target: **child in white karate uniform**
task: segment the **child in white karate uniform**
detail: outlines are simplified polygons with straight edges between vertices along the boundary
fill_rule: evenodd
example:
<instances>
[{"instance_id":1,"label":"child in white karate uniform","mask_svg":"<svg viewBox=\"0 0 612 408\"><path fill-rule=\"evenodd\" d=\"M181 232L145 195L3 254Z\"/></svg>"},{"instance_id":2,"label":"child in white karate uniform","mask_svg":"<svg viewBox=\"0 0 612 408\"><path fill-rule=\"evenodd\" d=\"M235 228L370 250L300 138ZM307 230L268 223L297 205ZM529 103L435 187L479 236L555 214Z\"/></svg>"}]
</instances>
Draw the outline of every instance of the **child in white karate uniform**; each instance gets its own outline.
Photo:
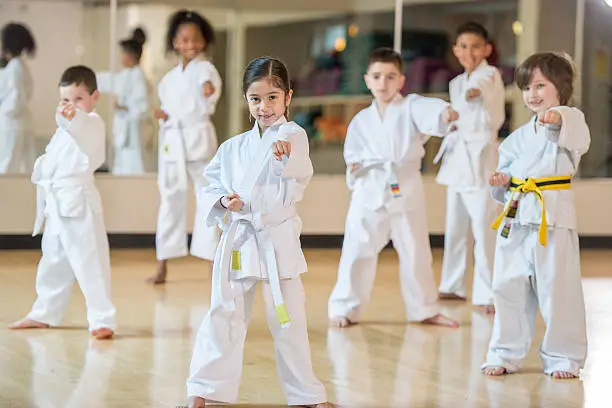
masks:
<instances>
[{"instance_id":1,"label":"child in white karate uniform","mask_svg":"<svg viewBox=\"0 0 612 408\"><path fill-rule=\"evenodd\" d=\"M150 86L140 64L146 36L142 29L136 28L131 37L120 42L123 69L117 74L110 72L101 72L97 74L98 87L101 93L107 93L112 95L116 98L113 120L113 137L114 157L112 169L112 174L126 175L141 174L145 172L148 164L153 162L147 147L152 144L153 119L151 115L150 102Z\"/></svg>"},{"instance_id":2,"label":"child in white karate uniform","mask_svg":"<svg viewBox=\"0 0 612 408\"><path fill-rule=\"evenodd\" d=\"M459 26L453 52L465 71L450 82L449 88L451 104L460 116L455 129L445 138L435 161L442 157L442 163L436 182L447 186L447 202L443 265L439 290L441 299L465 299L467 295L465 278L469 245L471 241L469 236L470 228L474 237L474 271L472 303L478 306L484 306L487 313L493 313L492 274L494 262L495 235L490 226L496 216L497 205L490 195L488 180L497 163L497 137L505 117L505 89L500 73L495 67L489 65L486 59L492 51L487 30L478 23L469 22Z\"/></svg>"},{"instance_id":3,"label":"child in white karate uniform","mask_svg":"<svg viewBox=\"0 0 612 408\"><path fill-rule=\"evenodd\" d=\"M576 108L567 106L573 93L574 70L570 58L550 53L539 53L529 57L516 70L516 84L522 91L525 104L535 113L533 119L512 133L499 147L499 168L490 178L494 198L505 205L505 209L493 225L498 230L493 287L496 312L489 349L483 369L485 374L495 376L518 371L531 345L538 308L546 325L546 330L540 351L545 373L556 378L576 378L585 364L587 349L585 310L581 280L579 244L577 230L577 220L571 187L572 179L577 172L581 156L587 152L590 144L590 133L582 112Z\"/></svg>"},{"instance_id":4,"label":"child in white karate uniform","mask_svg":"<svg viewBox=\"0 0 612 408\"><path fill-rule=\"evenodd\" d=\"M156 236L156 254L158 261L157 273L147 281L156 284L163 284L166 280L168 259L188 256L187 218L188 177L192 182L195 193L208 184L204 172L207 165L215 153L218 144L215 129L211 119L221 94L221 78L214 65L201 56L214 41L215 37L213 28L205 18L194 11L180 10L171 17L167 34L167 51L178 53L180 63L164 76L158 86L158 92L162 107L154 112L156 119L161 120L160 129L158 183L160 198ZM191 255L213 262L219 236L217 226L207 226L200 212L200 206L196 206L196 211L192 233Z\"/></svg>"},{"instance_id":5,"label":"child in white karate uniform","mask_svg":"<svg viewBox=\"0 0 612 408\"><path fill-rule=\"evenodd\" d=\"M201 191L202 215L210 226L223 222L223 234L214 262L211 305L198 333L192 359L187 387L190 408L201 408L211 402L235 403L241 379L244 344L257 286L262 285L269 327L274 339L278 372L288 404L305 407L329 408L324 387L314 374L311 362L304 293L300 275L308 269L300 244L301 221L294 205L301 200L313 173L306 133L299 125L287 121L286 116L292 93L287 69L280 60L264 57L253 60L246 69L243 81L243 90L254 125L252 129L223 143L207 169L210 185Z\"/></svg>"},{"instance_id":6,"label":"child in white karate uniform","mask_svg":"<svg viewBox=\"0 0 612 408\"><path fill-rule=\"evenodd\" d=\"M105 128L103 120L94 111L99 96L95 74L91 69L83 66L76 66L66 69L58 85L61 99L56 116L58 127L43 155L36 160L31 180L37 185L37 212L33 235L39 234L44 226L42 242L42 257L38 266L36 285L37 298L28 317L11 325L12 329L46 328L59 325L68 306L75 278L83 293L87 307L87 317L91 334L98 339L107 339L113 337L115 328L115 309L111 301L110 263L108 242L103 217L101 199L94 182L94 171L105 162Z\"/></svg>"},{"instance_id":7,"label":"child in white karate uniform","mask_svg":"<svg viewBox=\"0 0 612 408\"><path fill-rule=\"evenodd\" d=\"M427 98L414 94L404 97L399 93L404 83L401 55L390 49L382 48L374 51L370 57L365 80L374 97L372 105L358 113L350 123L343 152L347 165L347 185L353 192L347 216L345 234L338 274L338 280L329 299L328 314L332 325L342 327L358 322L369 300L376 272L378 254L391 239L398 254L401 286L408 321L456 327L457 322L439 313L436 288L432 268L432 259L426 217L425 197L420 168L427 136L444 136L450 123L458 119L458 115L447 102L436 98Z\"/></svg>"},{"instance_id":8,"label":"child in white karate uniform","mask_svg":"<svg viewBox=\"0 0 612 408\"><path fill-rule=\"evenodd\" d=\"M0 87L0 173L30 173L36 156L34 140L32 133L32 118L28 105L33 95L33 84L31 75L24 59L25 54L32 56L36 50L36 44L33 36L30 31L25 25L17 23L9 23L2 28L0 35L2 67L2 83Z\"/></svg>"}]
</instances>

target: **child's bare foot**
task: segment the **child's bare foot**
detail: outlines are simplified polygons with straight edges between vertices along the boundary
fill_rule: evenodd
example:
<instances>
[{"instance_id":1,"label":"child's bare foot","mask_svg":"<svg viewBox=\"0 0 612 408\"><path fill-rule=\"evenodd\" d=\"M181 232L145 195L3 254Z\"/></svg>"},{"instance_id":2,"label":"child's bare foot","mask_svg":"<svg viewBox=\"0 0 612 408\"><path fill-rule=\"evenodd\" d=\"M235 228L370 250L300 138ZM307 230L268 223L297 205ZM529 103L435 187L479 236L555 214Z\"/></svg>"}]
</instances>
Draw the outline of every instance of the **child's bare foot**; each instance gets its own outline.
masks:
<instances>
[{"instance_id":1,"label":"child's bare foot","mask_svg":"<svg viewBox=\"0 0 612 408\"><path fill-rule=\"evenodd\" d=\"M167 272L167 260L162 260L158 262L157 270L155 275L147 279L147 283L154 284L163 284L166 282Z\"/></svg>"},{"instance_id":2,"label":"child's bare foot","mask_svg":"<svg viewBox=\"0 0 612 408\"><path fill-rule=\"evenodd\" d=\"M459 327L459 326L458 322L439 313L438 314L425 320L421 321L422 324L427 324L443 326L448 327L455 328Z\"/></svg>"},{"instance_id":3,"label":"child's bare foot","mask_svg":"<svg viewBox=\"0 0 612 408\"><path fill-rule=\"evenodd\" d=\"M483 369L483 373L488 376L501 376L507 374L507 370L503 367L499 366L490 366L492 367L487 367Z\"/></svg>"},{"instance_id":4,"label":"child's bare foot","mask_svg":"<svg viewBox=\"0 0 612 408\"><path fill-rule=\"evenodd\" d=\"M185 406L185 404L177 405L176 408L204 408L206 405L206 401L204 398L197 396L192 396L194 397L190 397L188 402Z\"/></svg>"},{"instance_id":5,"label":"child's bare foot","mask_svg":"<svg viewBox=\"0 0 612 408\"><path fill-rule=\"evenodd\" d=\"M93 336L98 340L104 340L113 338L114 334L114 331L109 328L103 327L102 328L96 329L91 332L92 336Z\"/></svg>"},{"instance_id":6,"label":"child's bare foot","mask_svg":"<svg viewBox=\"0 0 612 408\"><path fill-rule=\"evenodd\" d=\"M330 319L330 325L334 327L341 328L347 327L356 324L356 323L351 322L347 317L343 316L337 316Z\"/></svg>"},{"instance_id":7,"label":"child's bare foot","mask_svg":"<svg viewBox=\"0 0 612 408\"><path fill-rule=\"evenodd\" d=\"M453 293L449 293L441 292L439 294L439 299L446 300L459 300L464 301L467 299L466 298Z\"/></svg>"},{"instance_id":8,"label":"child's bare foot","mask_svg":"<svg viewBox=\"0 0 612 408\"><path fill-rule=\"evenodd\" d=\"M25 318L24 318L10 325L9 326L10 329L20 330L21 329L45 329L50 327L50 325L45 323L39 322L31 319Z\"/></svg>"},{"instance_id":9,"label":"child's bare foot","mask_svg":"<svg viewBox=\"0 0 612 408\"><path fill-rule=\"evenodd\" d=\"M572 379L577 378L577 376L569 372L561 371L555 371L550 375L555 379Z\"/></svg>"},{"instance_id":10,"label":"child's bare foot","mask_svg":"<svg viewBox=\"0 0 612 408\"><path fill-rule=\"evenodd\" d=\"M491 315L495 314L495 309L494 305L485 305L484 308L484 310L487 315Z\"/></svg>"}]
</instances>

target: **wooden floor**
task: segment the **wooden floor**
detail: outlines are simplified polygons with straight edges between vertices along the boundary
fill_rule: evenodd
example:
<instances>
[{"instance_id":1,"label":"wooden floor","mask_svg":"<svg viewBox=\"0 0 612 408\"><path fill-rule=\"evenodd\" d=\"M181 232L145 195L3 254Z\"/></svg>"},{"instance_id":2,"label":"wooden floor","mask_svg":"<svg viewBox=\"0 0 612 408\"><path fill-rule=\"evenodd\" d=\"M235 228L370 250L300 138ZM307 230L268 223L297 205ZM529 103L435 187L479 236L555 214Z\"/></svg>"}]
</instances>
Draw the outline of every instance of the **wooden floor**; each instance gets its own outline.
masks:
<instances>
[{"instance_id":1,"label":"wooden floor","mask_svg":"<svg viewBox=\"0 0 612 408\"><path fill-rule=\"evenodd\" d=\"M456 330L405 324L398 284L396 256L392 251L383 254L372 302L362 325L341 331L328 329L326 314L327 300L335 280L340 251L334 250L307 251L311 271L304 278L308 302L310 337L315 371L326 386L330 399L346 407L417 407L428 408L484 407L488 408L565 407L612 408L612 381L608 371L612 364L612 278L610 272L611 251L584 251L582 259L589 334L589 357L582 381L554 381L542 374L536 347L542 336L542 323L538 322L535 344L522 373L497 379L486 378L479 373L491 330L491 319L464 303L444 303L444 310L461 321L462 327ZM91 341L86 329L84 301L77 287L62 329L14 332L0 327L0 407L81 408L112 408L171 407L184 400L185 382L195 333L207 309L210 283L207 266L200 261L189 259L171 262L170 281L165 287L154 288L142 282L155 268L154 252L149 250L126 250L112 252L114 300L118 309L119 333L115 341ZM284 406L284 399L276 374L272 342L266 327L262 298L258 297L247 341L240 403L250 407ZM0 323L4 325L27 314L34 297L35 268L39 252L0 252ZM441 252L435 251L435 271L440 269Z\"/></svg>"}]
</instances>

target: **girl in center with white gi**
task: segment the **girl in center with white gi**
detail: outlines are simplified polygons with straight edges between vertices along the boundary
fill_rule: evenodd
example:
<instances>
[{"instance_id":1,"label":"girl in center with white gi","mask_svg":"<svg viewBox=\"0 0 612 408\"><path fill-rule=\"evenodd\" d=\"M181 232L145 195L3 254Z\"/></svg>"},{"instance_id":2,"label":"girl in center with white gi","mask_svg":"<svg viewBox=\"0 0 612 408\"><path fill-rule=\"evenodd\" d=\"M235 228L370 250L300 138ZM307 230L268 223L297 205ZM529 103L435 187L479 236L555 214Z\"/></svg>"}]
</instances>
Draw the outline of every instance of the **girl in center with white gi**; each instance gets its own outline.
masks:
<instances>
[{"instance_id":1,"label":"girl in center with white gi","mask_svg":"<svg viewBox=\"0 0 612 408\"><path fill-rule=\"evenodd\" d=\"M217 137L211 118L215 111L221 92L221 78L215 66L201 56L214 41L215 37L213 28L205 18L193 11L180 10L171 17L167 37L167 51L179 53L180 63L164 76L158 87L161 108L154 111L155 117L162 122L160 128L158 179L160 198L156 236L156 254L158 261L157 273L148 281L157 284L165 283L167 274L167 259L187 256L187 208L188 176L191 180L196 192L208 184L203 171L217 149ZM212 261L215 253L218 240L218 231L215 226L207 227L197 205L192 234L191 254L199 258Z\"/></svg>"},{"instance_id":2,"label":"girl in center with white gi","mask_svg":"<svg viewBox=\"0 0 612 408\"><path fill-rule=\"evenodd\" d=\"M252 129L223 143L205 172L211 184L199 192L202 215L210 227L223 222L223 233L214 263L211 305L197 335L187 386L190 408L200 408L211 402L234 403L237 399L241 375L244 344L257 285L261 281L265 301L268 324L274 340L278 372L288 405L323 408L334 406L326 401L326 390L313 373L308 339L304 292L300 277L308 268L300 245L301 221L294 205L300 201L313 173L307 136L304 130L294 122L288 122L286 115L292 94L287 69L279 60L263 57L252 61L246 69L243 80L243 90L254 125Z\"/></svg>"}]
</instances>

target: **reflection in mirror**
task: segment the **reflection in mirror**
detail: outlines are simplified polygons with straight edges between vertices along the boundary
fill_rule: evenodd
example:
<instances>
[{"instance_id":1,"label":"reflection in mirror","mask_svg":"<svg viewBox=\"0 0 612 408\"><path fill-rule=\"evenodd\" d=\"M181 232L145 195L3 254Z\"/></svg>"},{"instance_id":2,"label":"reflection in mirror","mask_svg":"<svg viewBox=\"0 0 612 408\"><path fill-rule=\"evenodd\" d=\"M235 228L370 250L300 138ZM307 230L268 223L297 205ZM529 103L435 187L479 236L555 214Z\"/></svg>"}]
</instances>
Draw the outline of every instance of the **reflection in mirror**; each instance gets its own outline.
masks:
<instances>
[{"instance_id":1,"label":"reflection in mirror","mask_svg":"<svg viewBox=\"0 0 612 408\"><path fill-rule=\"evenodd\" d=\"M151 111L152 105L151 101L152 89L140 65L144 45L146 41L146 32L141 28L135 28L130 37L122 40L118 43L120 50L120 63L121 67L118 73L107 71L97 73L98 88L101 93L110 95L112 99L113 114L111 132L112 160L107 159L107 163L112 163L110 169L113 174L120 175L135 175L153 171L155 152L154 135L155 129Z\"/></svg>"}]
</instances>

